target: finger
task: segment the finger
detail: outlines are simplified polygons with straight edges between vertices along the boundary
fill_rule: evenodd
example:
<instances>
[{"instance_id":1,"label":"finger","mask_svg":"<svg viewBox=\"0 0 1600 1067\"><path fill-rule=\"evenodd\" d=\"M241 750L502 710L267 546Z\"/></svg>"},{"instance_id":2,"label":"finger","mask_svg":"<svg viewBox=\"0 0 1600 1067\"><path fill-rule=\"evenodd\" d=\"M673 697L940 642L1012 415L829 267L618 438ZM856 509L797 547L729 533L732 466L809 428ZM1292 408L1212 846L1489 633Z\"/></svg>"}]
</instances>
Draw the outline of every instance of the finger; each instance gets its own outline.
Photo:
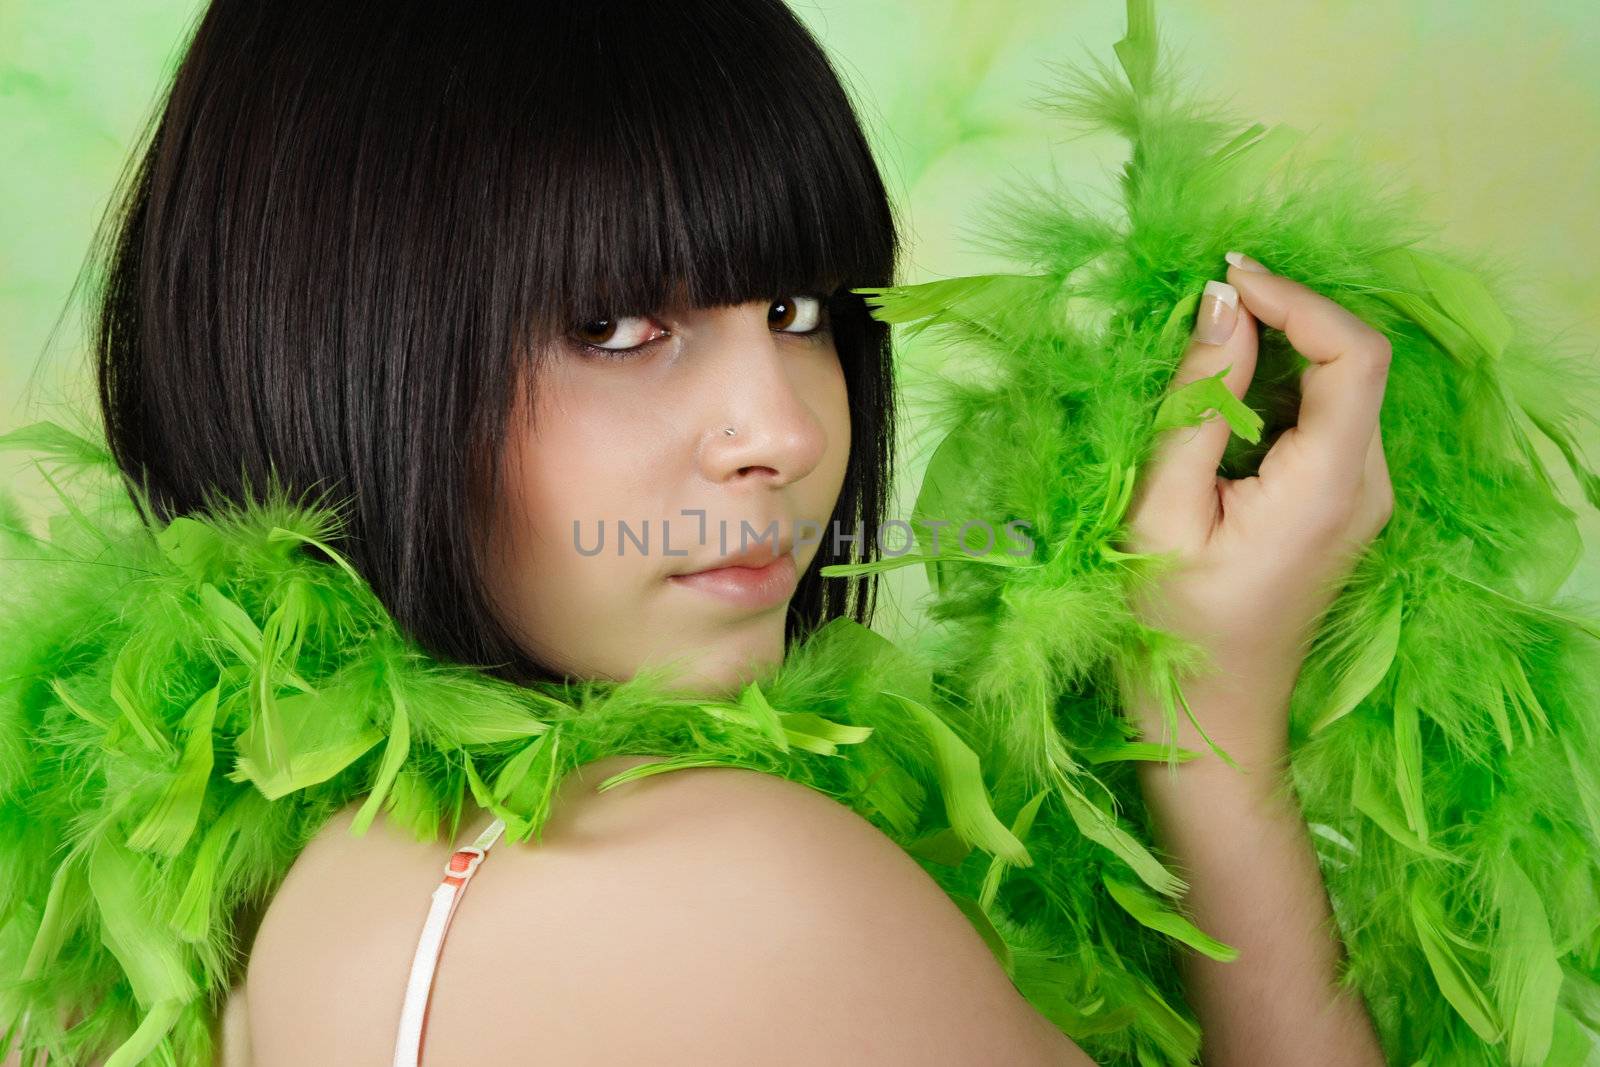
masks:
<instances>
[{"instance_id":1,"label":"finger","mask_svg":"<svg viewBox=\"0 0 1600 1067\"><path fill-rule=\"evenodd\" d=\"M1389 520L1393 505L1393 497L1383 445L1380 427L1376 429L1364 452L1359 489L1346 510L1336 507L1329 511L1330 529L1336 529L1346 551L1358 557L1375 540Z\"/></svg>"},{"instance_id":2,"label":"finger","mask_svg":"<svg viewBox=\"0 0 1600 1067\"><path fill-rule=\"evenodd\" d=\"M1345 308L1296 281L1270 273L1249 258L1230 251L1228 277L1240 294L1241 301L1261 322L1283 331L1291 345L1311 363L1300 379L1301 400L1295 441L1297 450L1323 461L1326 469L1342 464L1356 471L1377 426L1392 351L1388 337Z\"/></svg>"},{"instance_id":3,"label":"finger","mask_svg":"<svg viewBox=\"0 0 1600 1067\"><path fill-rule=\"evenodd\" d=\"M1375 431L1365 451L1360 489L1349 516L1338 524L1340 543L1340 566L1336 573L1341 583L1348 579L1350 571L1382 532L1392 514L1393 496L1379 427Z\"/></svg>"},{"instance_id":4,"label":"finger","mask_svg":"<svg viewBox=\"0 0 1600 1067\"><path fill-rule=\"evenodd\" d=\"M1235 395L1242 398L1255 370L1257 335L1254 317L1242 307L1236 288L1224 282L1208 281L1202 295L1193 333L1167 389L1168 395L1196 380L1227 370L1222 383ZM1199 426L1180 426L1163 431L1154 442L1152 456L1139 480L1139 501L1160 500L1165 508L1175 503L1215 500L1215 476L1231 432L1224 419L1214 416Z\"/></svg>"}]
</instances>

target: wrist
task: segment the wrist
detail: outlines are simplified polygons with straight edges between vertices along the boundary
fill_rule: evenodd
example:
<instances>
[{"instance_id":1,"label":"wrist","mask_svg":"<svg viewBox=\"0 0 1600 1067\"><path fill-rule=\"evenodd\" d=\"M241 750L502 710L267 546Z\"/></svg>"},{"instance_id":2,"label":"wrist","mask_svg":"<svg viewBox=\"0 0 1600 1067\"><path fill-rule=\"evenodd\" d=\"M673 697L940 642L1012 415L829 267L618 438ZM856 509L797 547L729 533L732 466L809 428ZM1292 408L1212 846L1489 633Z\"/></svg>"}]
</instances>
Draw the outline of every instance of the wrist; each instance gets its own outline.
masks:
<instances>
[{"instance_id":1,"label":"wrist","mask_svg":"<svg viewBox=\"0 0 1600 1067\"><path fill-rule=\"evenodd\" d=\"M1138 694L1126 711L1139 733L1138 740L1160 745L1173 744L1198 754L1182 766L1191 770L1213 766L1235 775L1239 773L1212 749L1213 743L1242 768L1257 777L1280 773L1287 764L1289 749L1288 709L1294 678L1254 678L1230 671L1204 677L1180 677L1176 681L1184 699L1173 696L1175 723L1169 723L1160 701L1148 694Z\"/></svg>"},{"instance_id":2,"label":"wrist","mask_svg":"<svg viewBox=\"0 0 1600 1067\"><path fill-rule=\"evenodd\" d=\"M1163 761L1141 761L1137 768L1141 790L1150 802L1166 797L1181 800L1185 807L1215 812L1212 805L1220 802L1264 809L1278 805L1293 794L1287 752L1273 746L1254 748L1213 738L1234 762L1230 765L1200 742L1199 746L1183 745L1198 755L1184 762L1170 765ZM1202 795L1205 799L1203 806L1195 803ZM1296 809L1299 801L1291 800Z\"/></svg>"}]
</instances>

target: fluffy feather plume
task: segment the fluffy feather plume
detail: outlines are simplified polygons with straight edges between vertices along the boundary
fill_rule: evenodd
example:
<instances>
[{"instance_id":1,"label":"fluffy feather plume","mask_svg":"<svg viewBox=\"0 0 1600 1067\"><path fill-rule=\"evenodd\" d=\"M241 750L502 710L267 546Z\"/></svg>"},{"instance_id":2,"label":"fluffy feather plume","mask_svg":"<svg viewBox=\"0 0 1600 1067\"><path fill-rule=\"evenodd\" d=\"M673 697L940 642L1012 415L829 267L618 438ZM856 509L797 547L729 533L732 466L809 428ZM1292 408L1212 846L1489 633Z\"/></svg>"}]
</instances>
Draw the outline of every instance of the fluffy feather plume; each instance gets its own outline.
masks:
<instances>
[{"instance_id":1,"label":"fluffy feather plume","mask_svg":"<svg viewBox=\"0 0 1600 1067\"><path fill-rule=\"evenodd\" d=\"M455 835L469 798L506 820L508 841L538 841L557 784L570 769L612 753L668 756L604 781L600 790L687 766L729 765L785 776L855 806L900 843L953 861L971 854L947 884L971 911L1001 868L1031 863L1022 828L997 816L979 760L916 657L848 619L820 629L780 667L727 700L673 696L665 672L643 673L628 681L521 687L430 659L403 636L368 586L339 555L340 520L334 511L277 497L243 506L220 506L152 531L141 524L104 451L56 424L35 424L0 440L39 454L55 479L79 486L41 537L13 517L4 529L7 600L0 642L0 1032L30 1060L43 1051L56 1063L213 1063L212 1024L249 951L236 937L242 915L265 904L304 846L339 808L360 802L352 833L362 835L380 814L427 841Z\"/></svg>"},{"instance_id":2,"label":"fluffy feather plume","mask_svg":"<svg viewBox=\"0 0 1600 1067\"><path fill-rule=\"evenodd\" d=\"M1147 840L1126 758L1156 755L1123 744L1119 681L1173 695L1172 716L1183 706L1175 675L1201 663L1194 646L1137 624L1125 594L1157 573L1163 561L1116 551L1130 488L1158 430L1221 416L1233 431L1221 473L1246 477L1295 415L1302 359L1276 330L1264 329L1259 366L1242 405L1210 378L1163 395L1186 344L1204 281L1221 271L1224 250L1240 248L1352 310L1387 334L1395 351L1381 424L1397 508L1324 619L1292 698L1293 780L1312 830L1349 957L1345 979L1366 997L1391 1062L1534 1065L1587 1063L1600 1033L1600 643L1594 606L1552 602L1582 550L1573 518L1532 443L1541 434L1556 446L1592 505L1600 484L1576 444L1600 410L1600 380L1592 357L1562 357L1549 332L1501 307L1510 272L1444 247L1420 223L1416 197L1352 156L1315 155L1297 130L1241 122L1185 92L1159 55L1151 3L1130 0L1127 36L1115 46L1120 69L1071 70L1048 105L1068 124L1116 132L1132 144L1115 217L1094 214L1061 190L1028 189L996 203L987 242L1023 266L1018 272L870 291L878 316L957 352L979 381L944 382L937 416L947 434L927 467L914 522L927 553L934 519L1024 521L1038 541L1033 560L928 559L937 680L967 697L985 758L1006 770L995 798L1006 809L1043 782L1093 795L1082 769L1092 766ZM1095 1026L1056 1017L1101 1062L1184 1062L1179 1049L1139 1027ZM1065 836L1058 843L1075 868L1073 910L1109 912L1090 872L1103 868L1108 887L1134 859L1079 825L1100 850ZM1128 954L1090 936L1066 942L1083 997L1114 1016L1123 976L1104 980Z\"/></svg>"},{"instance_id":3,"label":"fluffy feather plume","mask_svg":"<svg viewBox=\"0 0 1600 1067\"><path fill-rule=\"evenodd\" d=\"M1102 1064L1191 1064L1201 1036L1177 980L1177 952L1234 955L1182 915L1183 883L1151 845L1133 765L1192 754L1133 740L1119 710L1119 682L1134 678L1181 701L1172 679L1202 663L1197 648L1134 622L1126 595L1162 564L1113 547L1155 430L1222 416L1235 431L1224 473L1246 475L1294 415L1299 358L1268 330L1251 392L1235 406L1202 381L1164 397L1205 280L1235 246L1339 301L1388 333L1395 353L1383 423L1397 510L1323 623L1292 700L1293 773L1349 955L1346 979L1367 998L1391 1063L1578 1065L1600 1031L1600 647L1590 609L1552 600L1577 557L1573 519L1531 444L1534 433L1552 439L1595 504L1600 492L1574 441L1600 396L1592 365L1561 357L1494 301L1489 265L1429 247L1413 204L1350 159L1310 159L1295 131L1240 123L1184 94L1160 59L1149 2L1131 1L1118 66L1066 72L1052 105L1064 120L1114 130L1132 143L1117 216L1095 215L1063 192L1035 190L998 204L988 234L1019 271L873 292L878 316L957 348L976 375L944 384L937 413L946 440L929 464L913 518L1027 522L1032 554L969 550L919 524L920 553L861 566L926 565L931 583L928 627L898 645L845 619L826 626L733 700L672 697L662 677L522 689L428 657L413 645L339 553L339 515L286 497L201 512L154 531L141 525L98 442L46 422L0 439L37 455L55 478L62 508L38 534L2 499L5 605L0 614L0 1045L66 1062L210 1064L215 1016L244 965L240 917L268 900L301 849L342 806L361 804L355 834L382 816L427 841L455 834L470 798L506 819L510 840L537 843L559 778L582 763L621 752L667 757L608 779L599 789L683 767L730 764L788 777L851 805L916 858L973 923L1027 999Z\"/></svg>"}]
</instances>

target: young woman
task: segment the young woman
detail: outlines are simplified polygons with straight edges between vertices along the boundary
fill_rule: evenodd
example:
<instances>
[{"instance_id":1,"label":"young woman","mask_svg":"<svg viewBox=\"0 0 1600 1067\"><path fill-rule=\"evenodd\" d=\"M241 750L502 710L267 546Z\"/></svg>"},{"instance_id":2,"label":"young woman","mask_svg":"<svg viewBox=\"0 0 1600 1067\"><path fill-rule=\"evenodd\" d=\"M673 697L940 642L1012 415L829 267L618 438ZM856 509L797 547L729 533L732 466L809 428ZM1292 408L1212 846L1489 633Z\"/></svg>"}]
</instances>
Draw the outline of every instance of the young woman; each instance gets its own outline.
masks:
<instances>
[{"instance_id":1,"label":"young woman","mask_svg":"<svg viewBox=\"0 0 1600 1067\"><path fill-rule=\"evenodd\" d=\"M683 3L279 5L213 0L198 28L113 234L99 347L104 424L117 461L168 518L249 494L272 474L293 488L350 500L347 554L406 631L431 653L512 679L626 678L649 663L686 663L685 685L704 693L732 693L830 617L872 617L872 579L823 580L822 565L871 556L872 543L802 533L875 527L885 516L894 419L888 334L850 289L892 284L899 245L886 194L847 96L818 44L780 0L687 0ZM541 843L494 850L456 913L426 1001L427 1063L1089 1063L1087 1056L1020 997L968 920L909 856L851 811L796 783L743 770L689 769L596 795L594 782L652 757L627 755L585 766L564 784ZM1141 478L1129 529L1133 551L1180 550L1183 564L1139 610L1206 645L1227 673L1188 691L1198 718L1248 773L1204 757L1143 783L1164 842L1191 882L1195 922L1241 950L1237 962L1188 961L1186 977L1210 1064L1381 1062L1362 1004L1335 986L1339 949L1302 817L1276 783L1287 750L1286 707L1308 635L1358 551L1382 528L1393 505L1377 426L1389 343L1355 315L1244 256L1231 256L1226 281L1210 284L1178 383L1222 371L1238 396L1251 380L1259 322L1281 329L1308 361L1301 418L1250 480L1218 479L1225 424L1171 431ZM302 853L248 942L248 976L227 1011L228 1062L374 1064L389 1061L426 906L450 851L384 826L350 837L353 808L334 817ZM588 552L602 527L670 523L677 552ZM1153 702L1135 702L1128 714L1159 739ZM769 552L737 535L777 527Z\"/></svg>"}]
</instances>

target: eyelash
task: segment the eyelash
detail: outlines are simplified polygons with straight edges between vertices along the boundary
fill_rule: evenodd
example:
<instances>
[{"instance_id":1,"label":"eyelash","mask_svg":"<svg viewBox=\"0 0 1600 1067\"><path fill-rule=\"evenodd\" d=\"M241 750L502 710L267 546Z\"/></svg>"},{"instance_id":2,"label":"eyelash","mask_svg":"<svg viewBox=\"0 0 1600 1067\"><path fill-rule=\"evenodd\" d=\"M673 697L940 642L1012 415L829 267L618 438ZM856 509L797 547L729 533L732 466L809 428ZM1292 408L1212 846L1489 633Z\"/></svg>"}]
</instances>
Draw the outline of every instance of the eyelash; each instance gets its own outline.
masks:
<instances>
[{"instance_id":1,"label":"eyelash","mask_svg":"<svg viewBox=\"0 0 1600 1067\"><path fill-rule=\"evenodd\" d=\"M603 360L622 361L638 354L671 336L667 333L637 345L622 349L606 348L577 339L570 331L565 339L580 352ZM805 297L817 300L819 306L818 323L811 330L797 331L781 330L777 332L801 338L818 338L831 332L832 322L829 293L816 290L803 290L786 295L790 297ZM583 325L593 321L612 321L601 317L578 324ZM770 303L779 303L783 298L779 297ZM639 317L630 315L617 318Z\"/></svg>"}]
</instances>

